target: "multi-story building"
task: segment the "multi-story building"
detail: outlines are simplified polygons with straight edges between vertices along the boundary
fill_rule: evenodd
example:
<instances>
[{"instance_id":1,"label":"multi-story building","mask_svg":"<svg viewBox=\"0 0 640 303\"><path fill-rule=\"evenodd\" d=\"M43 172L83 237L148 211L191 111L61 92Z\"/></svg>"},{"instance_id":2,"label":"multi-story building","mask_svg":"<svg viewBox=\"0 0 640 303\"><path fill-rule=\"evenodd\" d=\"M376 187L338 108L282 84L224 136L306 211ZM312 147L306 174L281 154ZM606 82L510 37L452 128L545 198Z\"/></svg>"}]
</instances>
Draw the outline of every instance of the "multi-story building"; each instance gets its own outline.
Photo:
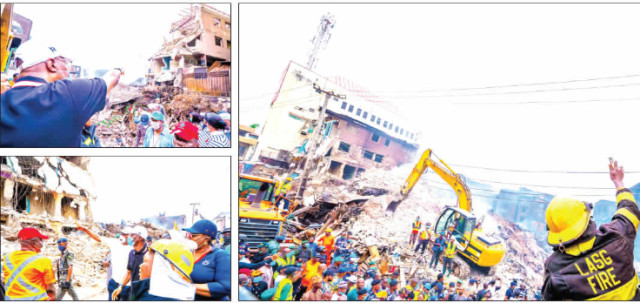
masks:
<instances>
[{"instance_id":1,"label":"multi-story building","mask_svg":"<svg viewBox=\"0 0 640 303\"><path fill-rule=\"evenodd\" d=\"M50 228L57 232L61 232L63 228L75 229L75 225L70 221L77 220L92 220L91 205L96 199L93 181L87 170L88 157L1 157L1 189L0 204L2 211L0 218L3 224L13 220L17 220L23 223Z\"/></svg>"},{"instance_id":2,"label":"multi-story building","mask_svg":"<svg viewBox=\"0 0 640 303\"><path fill-rule=\"evenodd\" d=\"M244 125L239 125L238 130L238 138L239 148L238 155L240 160L245 160L252 155L258 142L259 136L255 132L254 128Z\"/></svg>"},{"instance_id":3,"label":"multi-story building","mask_svg":"<svg viewBox=\"0 0 640 303\"><path fill-rule=\"evenodd\" d=\"M151 64L148 76L156 82L171 82L175 79L177 84L181 85L183 75L195 74L195 79L199 79L199 75L205 77L206 73L215 69L228 70L231 53L230 15L205 4L199 5L192 4L189 8L182 11L180 19L172 23L169 34L165 38L165 42L159 51L150 58Z\"/></svg>"},{"instance_id":4,"label":"multi-story building","mask_svg":"<svg viewBox=\"0 0 640 303\"><path fill-rule=\"evenodd\" d=\"M321 170L349 180L358 173L371 168L381 168L388 169L411 161L412 154L417 151L420 134L408 121L393 111L393 104L380 100L365 90L339 78L326 78L294 62L290 62L284 73L279 90L273 100L261 133L256 153L253 159L271 165L287 168L307 153L313 132L322 126L321 140L315 156L321 156ZM325 97L314 90L314 84L323 89L332 91L345 96L345 98L331 97L327 107L325 120L321 125L316 121Z\"/></svg>"}]
</instances>

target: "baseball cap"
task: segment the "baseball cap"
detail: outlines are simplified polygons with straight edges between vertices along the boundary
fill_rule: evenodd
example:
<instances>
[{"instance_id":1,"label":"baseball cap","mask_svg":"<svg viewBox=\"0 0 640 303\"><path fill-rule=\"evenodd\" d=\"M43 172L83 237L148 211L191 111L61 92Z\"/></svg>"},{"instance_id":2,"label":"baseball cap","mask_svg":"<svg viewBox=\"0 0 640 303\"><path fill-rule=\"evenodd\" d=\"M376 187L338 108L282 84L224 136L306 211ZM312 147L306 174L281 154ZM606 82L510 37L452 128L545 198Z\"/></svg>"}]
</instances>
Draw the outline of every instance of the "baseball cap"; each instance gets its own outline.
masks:
<instances>
[{"instance_id":1,"label":"baseball cap","mask_svg":"<svg viewBox=\"0 0 640 303\"><path fill-rule=\"evenodd\" d=\"M49 237L44 235L40 233L38 229L31 227L21 229L18 233L18 237L22 240L25 240L33 238L39 238L45 240L49 238Z\"/></svg>"},{"instance_id":2,"label":"baseball cap","mask_svg":"<svg viewBox=\"0 0 640 303\"><path fill-rule=\"evenodd\" d=\"M348 282L355 283L357 282L357 278L354 276L352 275L346 278L346 279Z\"/></svg>"},{"instance_id":3,"label":"baseball cap","mask_svg":"<svg viewBox=\"0 0 640 303\"><path fill-rule=\"evenodd\" d=\"M182 230L186 231L192 234L204 234L212 238L213 239L215 239L217 234L217 227L212 221L203 219L196 222L189 228L182 228Z\"/></svg>"},{"instance_id":4,"label":"baseball cap","mask_svg":"<svg viewBox=\"0 0 640 303\"><path fill-rule=\"evenodd\" d=\"M143 238L144 239L146 239L148 235L147 229L142 226L138 225L133 228L133 230L132 234L137 234Z\"/></svg>"},{"instance_id":5,"label":"baseball cap","mask_svg":"<svg viewBox=\"0 0 640 303\"><path fill-rule=\"evenodd\" d=\"M64 242L68 242L68 241L67 239L63 237L64 238L62 238L55 242L57 242L57 244L59 244Z\"/></svg>"},{"instance_id":6,"label":"baseball cap","mask_svg":"<svg viewBox=\"0 0 640 303\"><path fill-rule=\"evenodd\" d=\"M170 134L174 134L182 139L186 141L190 141L194 139L198 139L198 133L199 129L189 121L183 121L185 122L180 122Z\"/></svg>"},{"instance_id":7,"label":"baseball cap","mask_svg":"<svg viewBox=\"0 0 640 303\"><path fill-rule=\"evenodd\" d=\"M25 69L46 61L46 60L60 57L69 61L71 61L71 59L64 55L55 47L49 44L40 43L38 42L31 41L22 45L18 49L16 53L16 58L19 58L23 60L22 69Z\"/></svg>"},{"instance_id":8,"label":"baseball cap","mask_svg":"<svg viewBox=\"0 0 640 303\"><path fill-rule=\"evenodd\" d=\"M154 111L151 116L151 119L158 121L164 121L164 115L159 111Z\"/></svg>"},{"instance_id":9,"label":"baseball cap","mask_svg":"<svg viewBox=\"0 0 640 303\"><path fill-rule=\"evenodd\" d=\"M148 125L149 119L149 115L145 113L141 115L140 120L142 125Z\"/></svg>"}]
</instances>

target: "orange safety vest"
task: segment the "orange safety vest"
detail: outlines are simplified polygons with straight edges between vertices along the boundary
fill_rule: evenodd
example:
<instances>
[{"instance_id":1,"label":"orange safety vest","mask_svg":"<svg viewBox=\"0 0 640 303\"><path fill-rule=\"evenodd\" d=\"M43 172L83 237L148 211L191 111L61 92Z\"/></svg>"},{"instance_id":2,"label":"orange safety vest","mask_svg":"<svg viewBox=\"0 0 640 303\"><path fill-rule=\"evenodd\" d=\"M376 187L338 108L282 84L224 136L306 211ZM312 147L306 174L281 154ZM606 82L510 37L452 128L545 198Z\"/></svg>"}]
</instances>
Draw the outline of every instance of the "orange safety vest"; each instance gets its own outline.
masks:
<instances>
[{"instance_id":1,"label":"orange safety vest","mask_svg":"<svg viewBox=\"0 0 640 303\"><path fill-rule=\"evenodd\" d=\"M325 234L320 240L320 241L327 251L328 252L332 250L333 250L334 243L335 241L335 237L332 235L326 236Z\"/></svg>"},{"instance_id":2,"label":"orange safety vest","mask_svg":"<svg viewBox=\"0 0 640 303\"><path fill-rule=\"evenodd\" d=\"M316 261L315 264L311 264L311 261L307 261L306 264L305 269L303 273L303 278L301 284L306 287L310 286L312 278L316 275L318 274L318 269L321 262Z\"/></svg>"},{"instance_id":3,"label":"orange safety vest","mask_svg":"<svg viewBox=\"0 0 640 303\"><path fill-rule=\"evenodd\" d=\"M46 290L46 285L51 284L55 282L55 277L52 268L52 263L47 257L41 256L34 252L20 251L15 251L6 256L3 268L3 273L5 277L6 288L5 299L10 300L49 300Z\"/></svg>"}]
</instances>

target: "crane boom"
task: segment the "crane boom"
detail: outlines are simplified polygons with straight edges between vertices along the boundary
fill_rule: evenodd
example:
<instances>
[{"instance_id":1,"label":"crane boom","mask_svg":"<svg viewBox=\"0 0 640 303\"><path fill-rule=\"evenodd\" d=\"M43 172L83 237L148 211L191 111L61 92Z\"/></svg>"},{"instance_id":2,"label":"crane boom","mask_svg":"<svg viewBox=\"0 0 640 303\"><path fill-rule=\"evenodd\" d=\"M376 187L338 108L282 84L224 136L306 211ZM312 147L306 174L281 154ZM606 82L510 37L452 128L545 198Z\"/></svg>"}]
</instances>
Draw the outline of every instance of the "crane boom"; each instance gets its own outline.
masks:
<instances>
[{"instance_id":1,"label":"crane boom","mask_svg":"<svg viewBox=\"0 0 640 303\"><path fill-rule=\"evenodd\" d=\"M401 190L402 199L404 200L408 195L428 168L432 168L434 172L440 176L456 193L458 200L458 207L471 213L472 202L470 192L461 176L454 172L444 161L440 160L437 162L432 159L432 149L427 149L422 155L420 159L416 164L404 184Z\"/></svg>"}]
</instances>

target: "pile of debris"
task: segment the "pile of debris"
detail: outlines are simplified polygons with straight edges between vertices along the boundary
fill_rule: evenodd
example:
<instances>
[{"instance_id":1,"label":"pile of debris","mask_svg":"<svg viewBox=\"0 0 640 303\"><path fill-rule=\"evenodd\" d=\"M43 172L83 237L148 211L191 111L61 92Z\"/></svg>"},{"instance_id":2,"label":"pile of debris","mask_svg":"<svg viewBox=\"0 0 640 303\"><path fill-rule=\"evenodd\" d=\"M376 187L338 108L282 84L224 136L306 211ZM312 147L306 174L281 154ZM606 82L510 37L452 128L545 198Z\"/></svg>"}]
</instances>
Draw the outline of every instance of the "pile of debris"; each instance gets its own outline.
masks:
<instances>
[{"instance_id":1,"label":"pile of debris","mask_svg":"<svg viewBox=\"0 0 640 303\"><path fill-rule=\"evenodd\" d=\"M133 122L137 116L144 112L149 113L153 112L153 106L161 105L165 110L166 114L165 119L167 128L172 129L178 122L188 121L190 112L212 112L216 113L222 111L230 112L230 97L213 96L172 86L156 86L152 85L142 88L122 84L118 84L109 94L109 107L99 113L92 122L97 126L96 135L104 147L127 146L135 146L137 125Z\"/></svg>"},{"instance_id":2,"label":"pile of debris","mask_svg":"<svg viewBox=\"0 0 640 303\"><path fill-rule=\"evenodd\" d=\"M432 254L430 249L423 254L415 253L409 242L411 223L419 215L422 222L429 222L434 225L445 206L455 204L450 195L439 190L431 190L423 183L417 184L409 196L402 202L393 215L386 212L387 204L400 199L399 191L409 169L401 167L391 171L367 171L353 181L346 181L329 174L319 175L307 183L303 204L294 211L289 222L288 230L296 243L313 234L319 234L329 227L334 228L334 234L338 234L342 231L352 231L356 249L361 255L360 261L379 261L386 269L396 266L404 277L411 277L434 279L438 271L427 268ZM543 281L544 263L549 254L543 249L539 247L532 234L503 218L488 213L476 215L486 215L482 226L485 232L496 231L494 235L505 240L506 252L501 263L489 274L500 278L504 281L519 280L531 287L541 286ZM451 275L454 279L460 278L465 279L471 276L486 277L487 283L491 278L486 273L471 267L468 272L456 268Z\"/></svg>"}]
</instances>

